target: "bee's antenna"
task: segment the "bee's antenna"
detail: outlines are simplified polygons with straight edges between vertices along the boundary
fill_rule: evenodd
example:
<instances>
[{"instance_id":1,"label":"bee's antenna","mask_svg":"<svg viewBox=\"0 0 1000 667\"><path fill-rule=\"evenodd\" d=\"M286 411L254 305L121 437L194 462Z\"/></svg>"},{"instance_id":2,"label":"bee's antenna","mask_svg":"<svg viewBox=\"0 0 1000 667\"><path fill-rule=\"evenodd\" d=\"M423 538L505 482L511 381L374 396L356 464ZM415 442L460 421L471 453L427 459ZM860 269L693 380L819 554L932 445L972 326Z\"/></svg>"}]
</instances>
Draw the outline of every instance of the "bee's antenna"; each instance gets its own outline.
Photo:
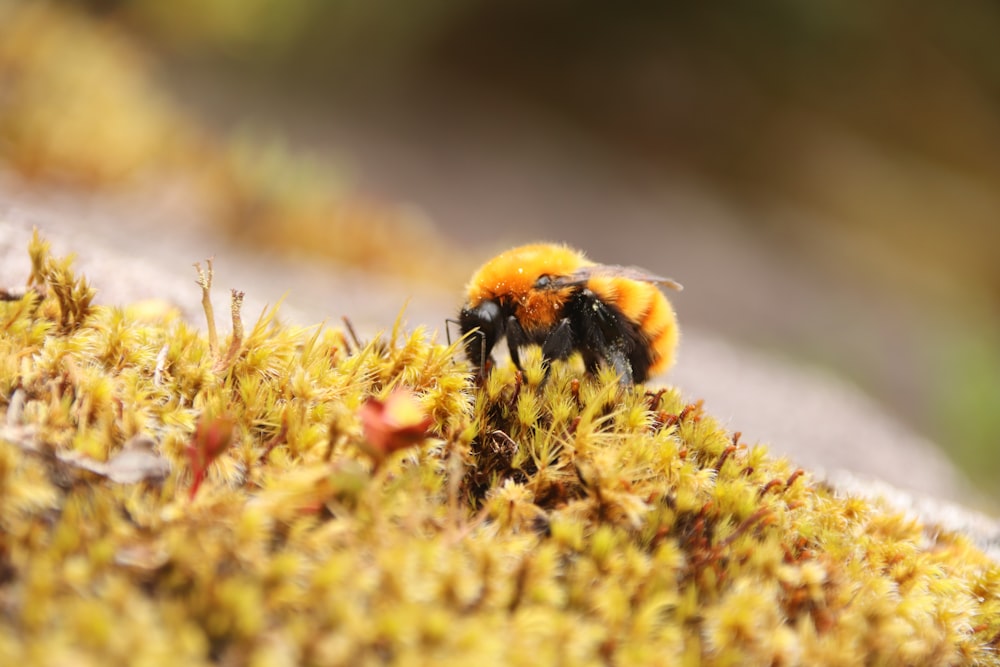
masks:
<instances>
[{"instance_id":1,"label":"bee's antenna","mask_svg":"<svg viewBox=\"0 0 1000 667\"><path fill-rule=\"evenodd\" d=\"M347 316L343 316L342 319L347 329L350 336L354 343L356 349L359 350L363 347L361 344L351 321Z\"/></svg>"},{"instance_id":2,"label":"bee's antenna","mask_svg":"<svg viewBox=\"0 0 1000 667\"><path fill-rule=\"evenodd\" d=\"M460 340L475 336L480 337L480 360L479 369L482 371L486 366L485 333L478 327L477 327L463 334ZM446 337L449 347L452 343L450 333L450 325L456 325L461 326L461 321L451 318L446 318Z\"/></svg>"},{"instance_id":3,"label":"bee's antenna","mask_svg":"<svg viewBox=\"0 0 1000 667\"><path fill-rule=\"evenodd\" d=\"M449 346L452 345L450 334L450 325L460 325L460 321L453 318L445 318L446 328L446 338Z\"/></svg>"},{"instance_id":4,"label":"bee's antenna","mask_svg":"<svg viewBox=\"0 0 1000 667\"><path fill-rule=\"evenodd\" d=\"M479 348L480 348L480 358L479 372L485 374L486 370L486 363L485 334L481 329L475 329L472 333L481 337Z\"/></svg>"}]
</instances>

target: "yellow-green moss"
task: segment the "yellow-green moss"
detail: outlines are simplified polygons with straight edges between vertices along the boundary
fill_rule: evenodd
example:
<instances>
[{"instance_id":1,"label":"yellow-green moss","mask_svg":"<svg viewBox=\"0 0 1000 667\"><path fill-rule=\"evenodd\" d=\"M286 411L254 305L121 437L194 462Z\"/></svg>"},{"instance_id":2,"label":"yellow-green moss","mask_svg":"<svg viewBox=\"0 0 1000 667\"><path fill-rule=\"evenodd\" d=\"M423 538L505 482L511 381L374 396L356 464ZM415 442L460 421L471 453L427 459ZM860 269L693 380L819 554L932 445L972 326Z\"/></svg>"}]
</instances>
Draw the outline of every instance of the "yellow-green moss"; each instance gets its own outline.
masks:
<instances>
[{"instance_id":1,"label":"yellow-green moss","mask_svg":"<svg viewBox=\"0 0 1000 667\"><path fill-rule=\"evenodd\" d=\"M90 303L86 284L35 239L32 286L22 300L0 303L0 402L6 414L0 437L0 658L2 664L314 664L318 665L997 664L999 569L963 538L949 533L929 537L919 525L857 499L836 497L760 447L742 446L697 404L687 403L676 390L621 389L611 376L586 377L578 360L557 365L541 387L535 354L523 376L501 366L477 389L452 349L398 327L358 349L336 329L285 327L272 311L250 328L225 364L200 332L166 312L160 321ZM433 424L423 445L395 453L374 471L364 452L359 407L402 386L412 391ZM151 438L171 469L166 477L125 485L78 463L113 460L136 435ZM200 417L225 413L235 421L232 445L214 462L200 491L189 501L192 476L186 451Z\"/></svg>"}]
</instances>

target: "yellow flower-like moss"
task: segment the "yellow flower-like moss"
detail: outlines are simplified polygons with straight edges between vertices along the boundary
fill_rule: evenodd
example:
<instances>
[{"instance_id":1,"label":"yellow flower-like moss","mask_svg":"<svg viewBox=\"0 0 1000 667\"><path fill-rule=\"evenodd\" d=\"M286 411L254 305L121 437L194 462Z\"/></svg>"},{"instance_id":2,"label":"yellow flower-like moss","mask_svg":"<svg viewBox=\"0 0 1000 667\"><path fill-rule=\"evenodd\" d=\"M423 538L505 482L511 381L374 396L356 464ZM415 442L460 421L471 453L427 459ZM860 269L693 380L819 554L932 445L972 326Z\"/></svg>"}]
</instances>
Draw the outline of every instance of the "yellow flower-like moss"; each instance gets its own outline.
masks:
<instances>
[{"instance_id":1,"label":"yellow flower-like moss","mask_svg":"<svg viewBox=\"0 0 1000 667\"><path fill-rule=\"evenodd\" d=\"M92 305L86 283L35 239L29 293L0 305L0 646L1 664L632 665L998 664L1000 569L959 535L937 534L861 500L837 497L761 447L747 448L680 392L622 388L611 376L585 377L577 360L555 365L544 384L534 357L524 375L502 366L477 388L453 349L397 329L357 348L335 329L286 327L269 311L240 339L211 345L196 329L174 317L140 319L135 310ZM421 444L389 453L375 468L367 455L359 409L371 398L383 401L403 387L430 424ZM189 498L194 476L187 453L200 419L225 414L232 420L232 440L208 466L200 492ZM137 436L153 441L152 455L167 465L129 471L128 484L105 472Z\"/></svg>"}]
</instances>

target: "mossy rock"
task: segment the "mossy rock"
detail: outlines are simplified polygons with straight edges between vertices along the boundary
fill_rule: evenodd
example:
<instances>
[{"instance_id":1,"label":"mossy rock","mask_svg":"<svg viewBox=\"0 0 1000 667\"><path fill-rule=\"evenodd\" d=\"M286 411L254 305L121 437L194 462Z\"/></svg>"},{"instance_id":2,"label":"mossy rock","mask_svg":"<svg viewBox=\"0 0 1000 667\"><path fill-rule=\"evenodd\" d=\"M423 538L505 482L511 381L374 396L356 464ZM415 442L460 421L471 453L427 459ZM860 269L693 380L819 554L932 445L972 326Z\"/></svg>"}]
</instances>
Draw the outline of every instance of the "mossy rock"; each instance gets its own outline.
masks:
<instances>
[{"instance_id":1,"label":"mossy rock","mask_svg":"<svg viewBox=\"0 0 1000 667\"><path fill-rule=\"evenodd\" d=\"M453 348L399 328L364 344L335 329L289 327L270 311L244 333L236 311L234 334L223 342L201 332L171 311L94 306L92 288L35 238L28 291L0 302L0 527L0 664L632 665L661 664L998 664L1000 568L961 536L934 532L858 498L841 497L759 446L748 448L678 390L621 389L612 376L587 377L578 360L555 365L546 383L537 353L522 374L501 366L478 388ZM409 422L386 406L402 400Z\"/></svg>"}]
</instances>

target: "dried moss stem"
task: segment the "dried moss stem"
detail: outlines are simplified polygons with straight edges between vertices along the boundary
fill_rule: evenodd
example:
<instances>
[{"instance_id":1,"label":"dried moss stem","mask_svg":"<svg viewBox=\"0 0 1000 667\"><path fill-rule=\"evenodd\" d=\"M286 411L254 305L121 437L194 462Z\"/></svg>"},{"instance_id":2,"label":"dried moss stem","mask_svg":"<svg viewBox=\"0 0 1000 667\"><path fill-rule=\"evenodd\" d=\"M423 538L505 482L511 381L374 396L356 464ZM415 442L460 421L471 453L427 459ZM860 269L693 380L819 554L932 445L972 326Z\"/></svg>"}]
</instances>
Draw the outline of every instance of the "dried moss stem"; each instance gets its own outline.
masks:
<instances>
[{"instance_id":1,"label":"dried moss stem","mask_svg":"<svg viewBox=\"0 0 1000 667\"><path fill-rule=\"evenodd\" d=\"M244 329L241 316L241 311L245 293L234 289L232 289L231 297L232 337L228 348L224 356L218 359L214 367L215 372L223 372L229 368L239 353L242 346L244 335Z\"/></svg>"},{"instance_id":2,"label":"dried moss stem","mask_svg":"<svg viewBox=\"0 0 1000 667\"><path fill-rule=\"evenodd\" d=\"M206 258L207 269L203 271L200 262L193 263L198 276L196 282L200 287L202 291L202 304L206 319L209 347L212 358L216 358L218 347L218 341L214 313L214 309L211 301L210 292L214 274L212 262L214 258Z\"/></svg>"}]
</instances>

